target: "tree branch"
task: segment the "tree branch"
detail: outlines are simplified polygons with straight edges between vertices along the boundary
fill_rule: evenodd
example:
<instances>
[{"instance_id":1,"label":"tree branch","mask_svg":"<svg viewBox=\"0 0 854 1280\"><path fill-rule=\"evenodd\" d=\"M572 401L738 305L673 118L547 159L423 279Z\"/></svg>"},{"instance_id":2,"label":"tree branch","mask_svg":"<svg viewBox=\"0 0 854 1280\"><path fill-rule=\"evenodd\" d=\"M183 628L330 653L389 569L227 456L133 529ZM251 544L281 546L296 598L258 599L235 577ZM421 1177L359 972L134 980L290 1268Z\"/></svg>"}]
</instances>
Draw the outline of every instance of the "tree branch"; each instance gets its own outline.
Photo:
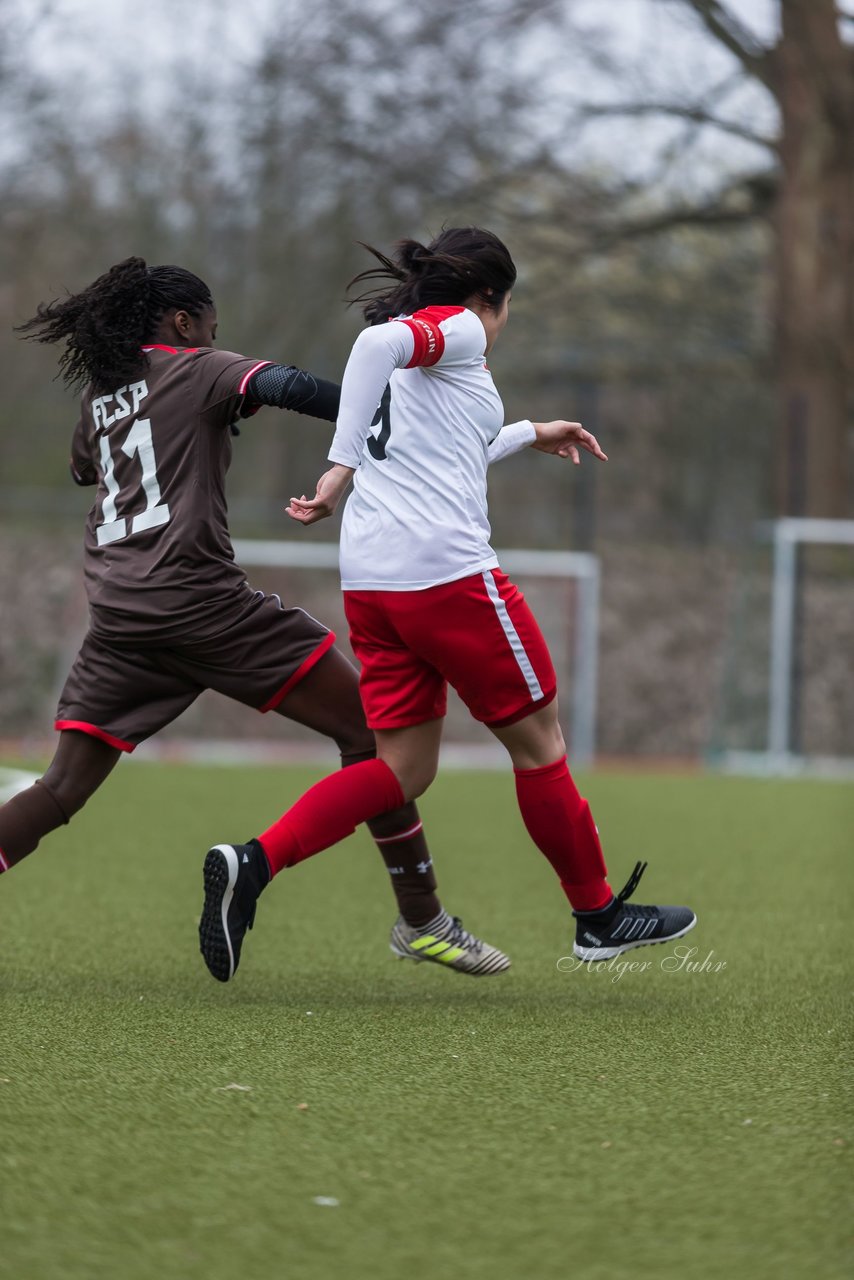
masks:
<instances>
[{"instance_id":1,"label":"tree branch","mask_svg":"<svg viewBox=\"0 0 854 1280\"><path fill-rule=\"evenodd\" d=\"M598 207L588 211L577 210L565 221L563 231L572 243L565 250L569 258L582 260L591 254L606 254L625 242L651 237L684 227L715 228L748 224L766 216L773 202L777 178L772 171L762 170L738 179L701 204L681 204L658 210L614 217L610 222L603 220L605 191L601 191ZM514 220L543 224L543 211L529 213L521 209L514 212ZM628 191L610 192L607 202L611 207L620 207L633 197ZM557 225L545 217L546 224L554 230Z\"/></svg>"},{"instance_id":2,"label":"tree branch","mask_svg":"<svg viewBox=\"0 0 854 1280\"><path fill-rule=\"evenodd\" d=\"M624 115L635 117L660 114L682 119L698 124L706 124L752 143L768 148L776 153L778 149L777 139L756 132L738 123L722 119L704 108L685 106L663 102L636 103L593 105L583 109L582 115L592 118Z\"/></svg>"},{"instance_id":3,"label":"tree branch","mask_svg":"<svg viewBox=\"0 0 854 1280\"><path fill-rule=\"evenodd\" d=\"M644 218L631 219L607 229L595 228L589 244L594 251L603 251L621 242L649 237L685 226L706 227L718 227L729 224L742 224L756 219L760 212L754 208L728 208L711 204L703 206L678 206Z\"/></svg>"},{"instance_id":4,"label":"tree branch","mask_svg":"<svg viewBox=\"0 0 854 1280\"><path fill-rule=\"evenodd\" d=\"M680 0L696 13L709 32L736 57L747 71L774 92L770 51L757 41L750 31L718 0Z\"/></svg>"}]
</instances>

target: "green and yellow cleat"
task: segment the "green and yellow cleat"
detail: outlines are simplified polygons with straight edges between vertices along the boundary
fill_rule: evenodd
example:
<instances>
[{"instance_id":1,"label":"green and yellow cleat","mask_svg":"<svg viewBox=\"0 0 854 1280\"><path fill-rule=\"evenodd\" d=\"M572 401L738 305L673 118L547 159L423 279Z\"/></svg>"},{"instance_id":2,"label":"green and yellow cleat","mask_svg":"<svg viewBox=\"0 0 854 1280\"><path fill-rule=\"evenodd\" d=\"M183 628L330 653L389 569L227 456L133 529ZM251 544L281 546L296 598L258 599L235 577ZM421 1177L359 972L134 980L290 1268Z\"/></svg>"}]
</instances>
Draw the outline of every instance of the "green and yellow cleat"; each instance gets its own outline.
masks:
<instances>
[{"instance_id":1,"label":"green and yellow cleat","mask_svg":"<svg viewBox=\"0 0 854 1280\"><path fill-rule=\"evenodd\" d=\"M399 917L392 929L389 947L397 957L418 962L431 961L463 973L480 976L502 972L510 968L510 960L504 953L465 930L460 919L443 912L422 928L415 928Z\"/></svg>"}]
</instances>

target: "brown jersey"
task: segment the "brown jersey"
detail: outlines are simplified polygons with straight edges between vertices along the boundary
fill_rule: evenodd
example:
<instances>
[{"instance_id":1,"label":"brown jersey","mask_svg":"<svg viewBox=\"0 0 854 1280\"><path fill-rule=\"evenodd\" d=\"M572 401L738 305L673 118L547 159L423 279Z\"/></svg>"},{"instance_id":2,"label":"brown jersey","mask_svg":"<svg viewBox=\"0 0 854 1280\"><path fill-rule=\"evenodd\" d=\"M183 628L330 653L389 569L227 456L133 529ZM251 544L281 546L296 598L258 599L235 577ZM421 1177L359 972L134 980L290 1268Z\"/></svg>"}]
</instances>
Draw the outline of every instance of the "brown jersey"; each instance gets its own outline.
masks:
<instances>
[{"instance_id":1,"label":"brown jersey","mask_svg":"<svg viewBox=\"0 0 854 1280\"><path fill-rule=\"evenodd\" d=\"M157 639L215 629L218 606L233 598L236 587L244 590L245 576L235 561L228 530L224 480L233 453L230 425L237 416L251 374L270 363L211 348L190 349L153 345L144 347L146 361L137 378L108 395L86 390L72 444L72 469L80 483L98 483L98 492L88 517L85 540L85 579L95 633Z\"/></svg>"}]
</instances>

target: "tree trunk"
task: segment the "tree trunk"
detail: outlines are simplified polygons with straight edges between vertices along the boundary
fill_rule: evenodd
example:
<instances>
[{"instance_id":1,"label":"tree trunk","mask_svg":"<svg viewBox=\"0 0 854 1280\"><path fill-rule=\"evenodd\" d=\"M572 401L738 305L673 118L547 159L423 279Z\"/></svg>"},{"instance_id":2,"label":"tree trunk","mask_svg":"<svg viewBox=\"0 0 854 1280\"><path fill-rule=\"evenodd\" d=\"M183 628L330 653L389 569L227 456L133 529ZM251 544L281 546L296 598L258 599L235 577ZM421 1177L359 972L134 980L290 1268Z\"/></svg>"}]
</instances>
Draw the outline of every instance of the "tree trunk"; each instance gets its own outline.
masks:
<instances>
[{"instance_id":1,"label":"tree trunk","mask_svg":"<svg viewBox=\"0 0 854 1280\"><path fill-rule=\"evenodd\" d=\"M839 38L835 0L781 0L782 35L772 55L774 87L782 115L782 180L777 209L777 353L780 367L782 447L778 448L778 511L784 515L844 517L850 514L849 439L854 347L854 207L854 53Z\"/></svg>"}]
</instances>

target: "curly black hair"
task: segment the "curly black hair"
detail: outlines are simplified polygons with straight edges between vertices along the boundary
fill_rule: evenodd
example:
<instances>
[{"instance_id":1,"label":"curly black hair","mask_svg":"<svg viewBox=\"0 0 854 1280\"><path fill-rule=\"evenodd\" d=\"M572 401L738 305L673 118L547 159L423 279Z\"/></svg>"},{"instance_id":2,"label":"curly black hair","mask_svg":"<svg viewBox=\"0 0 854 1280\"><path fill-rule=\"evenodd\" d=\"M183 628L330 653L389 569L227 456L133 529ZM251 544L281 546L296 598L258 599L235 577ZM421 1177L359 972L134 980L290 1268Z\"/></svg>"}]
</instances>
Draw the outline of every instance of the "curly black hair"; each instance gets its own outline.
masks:
<instances>
[{"instance_id":1,"label":"curly black hair","mask_svg":"<svg viewBox=\"0 0 854 1280\"><path fill-rule=\"evenodd\" d=\"M71 388L89 385L102 392L111 392L132 378L146 362L140 347L151 339L162 316L173 307L198 317L206 307L214 306L208 285L190 271L171 265L148 267L142 258L130 257L110 268L83 291L38 307L36 315L16 328L24 337L42 343L66 343L59 362L61 379Z\"/></svg>"},{"instance_id":2,"label":"curly black hair","mask_svg":"<svg viewBox=\"0 0 854 1280\"><path fill-rule=\"evenodd\" d=\"M348 284L348 290L355 284L374 279L396 281L396 287L383 286L361 293L350 304L363 303L363 315L370 324L381 323L394 315L409 314L423 307L436 304L461 305L475 296L497 308L516 280L516 268L507 248L494 233L475 227L445 228L427 247L412 239L399 240L394 246L392 259L369 245L359 242L379 260L380 266L361 272Z\"/></svg>"}]
</instances>

